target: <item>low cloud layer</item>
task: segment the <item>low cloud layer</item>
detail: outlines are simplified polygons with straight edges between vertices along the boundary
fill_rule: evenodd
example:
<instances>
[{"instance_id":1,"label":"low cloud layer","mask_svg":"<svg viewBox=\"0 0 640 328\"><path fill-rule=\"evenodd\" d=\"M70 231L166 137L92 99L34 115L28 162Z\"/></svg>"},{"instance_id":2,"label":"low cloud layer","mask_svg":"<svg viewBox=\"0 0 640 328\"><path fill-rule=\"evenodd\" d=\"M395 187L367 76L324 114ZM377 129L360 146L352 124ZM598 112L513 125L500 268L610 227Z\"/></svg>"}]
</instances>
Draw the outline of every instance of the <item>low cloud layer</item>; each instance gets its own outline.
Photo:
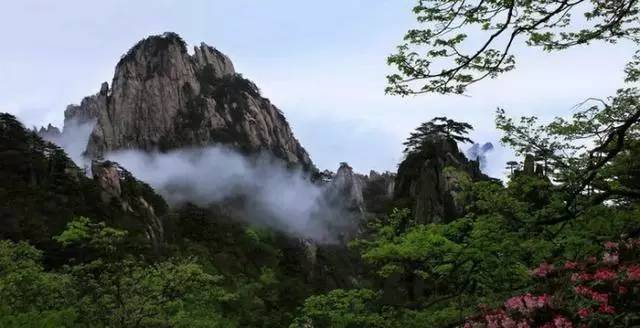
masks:
<instances>
[{"instance_id":1,"label":"low cloud layer","mask_svg":"<svg viewBox=\"0 0 640 328\"><path fill-rule=\"evenodd\" d=\"M238 199L242 201L242 215L252 222L270 225L282 230L317 240L328 241L332 239L325 224L328 218L338 216L338 210L333 210L326 204L324 187L311 182L307 174L300 170L288 168L280 161L267 154L247 157L225 147L209 147L201 149L182 149L164 153L148 153L136 151L124 151L108 154L106 158L117 162L132 173L137 178L150 184L173 205L189 202L204 206L214 203L223 203Z\"/></svg>"},{"instance_id":2,"label":"low cloud layer","mask_svg":"<svg viewBox=\"0 0 640 328\"><path fill-rule=\"evenodd\" d=\"M95 126L95 122L89 122L81 123L76 120L69 120L65 122L65 127L61 134L57 134L53 133L49 134L43 134L42 137L46 140L51 142L63 148L72 160L80 167L86 167L86 160L83 156L90 136L94 126Z\"/></svg>"},{"instance_id":3,"label":"low cloud layer","mask_svg":"<svg viewBox=\"0 0 640 328\"><path fill-rule=\"evenodd\" d=\"M113 152L104 155L105 159L117 162L136 178L149 184L174 207L189 202L205 207L214 204L223 205L229 214L256 224L263 224L305 238L321 242L335 242L346 228L352 225L353 214L345 210L342 204L336 203L336 195L328 195L334 190L325 185L313 183L308 173L300 169L293 169L269 153L265 153L248 156L223 146L212 146L204 148L180 149L164 153L132 150ZM41 135L46 139L62 147L78 166L90 169L90 161L83 156L95 122L82 123L67 121L61 134L54 131Z\"/></svg>"}]
</instances>

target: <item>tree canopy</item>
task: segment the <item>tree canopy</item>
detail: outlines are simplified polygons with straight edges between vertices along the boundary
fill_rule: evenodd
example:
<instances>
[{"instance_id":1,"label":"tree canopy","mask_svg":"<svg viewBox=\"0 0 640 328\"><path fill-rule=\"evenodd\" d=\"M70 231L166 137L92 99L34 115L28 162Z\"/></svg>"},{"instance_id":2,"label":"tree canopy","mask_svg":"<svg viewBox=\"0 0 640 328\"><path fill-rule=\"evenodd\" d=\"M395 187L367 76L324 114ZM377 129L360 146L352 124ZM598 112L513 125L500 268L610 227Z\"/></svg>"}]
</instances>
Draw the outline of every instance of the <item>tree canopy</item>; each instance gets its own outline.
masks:
<instances>
[{"instance_id":1,"label":"tree canopy","mask_svg":"<svg viewBox=\"0 0 640 328\"><path fill-rule=\"evenodd\" d=\"M524 41L528 46L539 47L546 51L557 51L598 41L613 43L626 39L637 43L640 39L640 1L635 0L468 0L419 0L413 11L420 26L407 32L396 53L388 57L388 63L396 68L397 72L388 76L387 93L401 95L428 93L464 93L469 85L487 78L494 78L515 68L516 60L513 49L517 43ZM637 56L629 69L637 71Z\"/></svg>"},{"instance_id":2,"label":"tree canopy","mask_svg":"<svg viewBox=\"0 0 640 328\"><path fill-rule=\"evenodd\" d=\"M431 138L436 137L443 137L448 138L457 142L472 143L472 140L466 136L473 127L467 123L455 121L446 117L437 117L429 121L423 123L413 131L403 144L406 147L404 151L406 153L412 153L421 152L425 143Z\"/></svg>"}]
</instances>

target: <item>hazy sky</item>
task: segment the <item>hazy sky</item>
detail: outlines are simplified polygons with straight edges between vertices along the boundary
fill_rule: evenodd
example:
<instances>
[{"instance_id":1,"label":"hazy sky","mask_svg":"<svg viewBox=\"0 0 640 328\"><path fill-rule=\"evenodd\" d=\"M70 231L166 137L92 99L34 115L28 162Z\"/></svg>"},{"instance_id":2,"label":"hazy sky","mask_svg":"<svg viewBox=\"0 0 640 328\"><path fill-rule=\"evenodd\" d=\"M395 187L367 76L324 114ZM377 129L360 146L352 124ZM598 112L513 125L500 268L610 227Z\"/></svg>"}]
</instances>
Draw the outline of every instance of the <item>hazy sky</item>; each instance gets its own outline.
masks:
<instances>
[{"instance_id":1,"label":"hazy sky","mask_svg":"<svg viewBox=\"0 0 640 328\"><path fill-rule=\"evenodd\" d=\"M394 170L401 159L402 141L416 125L435 116L444 115L471 123L477 128L471 137L480 142L491 141L497 144L499 136L493 124L495 108L503 106L512 115L535 114L542 117L570 114L573 106L588 97L607 97L622 84L622 68L633 52L629 45L607 46L600 44L561 53L548 54L535 49L517 48L518 60L517 70L492 81L487 81L470 89L470 96L421 96L405 98L384 95L385 76L390 70L384 61L414 22L410 9L415 1L381 0L331 0L316 2L293 0L193 0L101 0L22 0L4 2L0 8L0 29L3 33L0 51L0 110L15 114L27 125L61 124L66 106L98 91L102 81L111 81L116 62L133 44L143 37L168 31L178 32L191 46L203 41L230 56L239 72L256 82L266 97L283 110L296 135L320 168L336 169L340 161L347 161L359 171L378 170ZM489 172L496 177L502 173L504 164L512 155L499 148L489 159Z\"/></svg>"}]
</instances>

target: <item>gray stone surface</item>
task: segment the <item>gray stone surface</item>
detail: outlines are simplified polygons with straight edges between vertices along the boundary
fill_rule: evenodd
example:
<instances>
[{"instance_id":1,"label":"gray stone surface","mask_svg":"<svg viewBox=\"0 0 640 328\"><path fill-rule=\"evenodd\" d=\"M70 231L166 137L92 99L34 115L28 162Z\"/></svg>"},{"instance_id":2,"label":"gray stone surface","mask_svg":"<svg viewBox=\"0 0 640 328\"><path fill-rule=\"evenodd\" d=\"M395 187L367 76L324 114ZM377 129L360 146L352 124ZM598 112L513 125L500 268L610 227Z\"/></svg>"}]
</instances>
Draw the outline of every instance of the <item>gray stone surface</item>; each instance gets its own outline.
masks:
<instances>
[{"instance_id":1,"label":"gray stone surface","mask_svg":"<svg viewBox=\"0 0 640 328\"><path fill-rule=\"evenodd\" d=\"M267 99L261 96L259 90L253 83L236 73L230 59L219 51L203 43L194 49L194 54L190 56L181 38L172 32L150 37L139 42L117 64L111 87L104 83L97 94L83 99L80 105L70 105L65 112L65 122L74 119L81 123L91 120L97 120L87 146L87 154L92 158L99 158L109 151L127 149L138 149L148 151L224 144L248 153L267 151L289 163L307 168L313 167L310 157L294 136L283 114Z\"/></svg>"}]
</instances>

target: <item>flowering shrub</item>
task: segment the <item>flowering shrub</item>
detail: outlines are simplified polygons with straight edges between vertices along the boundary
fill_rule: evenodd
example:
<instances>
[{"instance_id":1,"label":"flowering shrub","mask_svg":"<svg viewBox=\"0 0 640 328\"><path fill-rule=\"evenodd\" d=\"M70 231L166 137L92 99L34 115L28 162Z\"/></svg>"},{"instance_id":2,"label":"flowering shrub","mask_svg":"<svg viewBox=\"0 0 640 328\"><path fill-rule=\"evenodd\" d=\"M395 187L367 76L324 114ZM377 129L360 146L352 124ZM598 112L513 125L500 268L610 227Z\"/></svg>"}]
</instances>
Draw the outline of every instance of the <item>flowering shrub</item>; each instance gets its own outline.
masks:
<instances>
[{"instance_id":1,"label":"flowering shrub","mask_svg":"<svg viewBox=\"0 0 640 328\"><path fill-rule=\"evenodd\" d=\"M580 261L558 260L555 264L544 262L531 271L536 283L529 293L509 298L500 308L494 309L481 308L481 314L467 320L463 328L514 328L537 327L549 328L560 327L634 327L640 324L640 239L628 239L618 243L612 242L605 242L602 257L590 257Z\"/></svg>"}]
</instances>

